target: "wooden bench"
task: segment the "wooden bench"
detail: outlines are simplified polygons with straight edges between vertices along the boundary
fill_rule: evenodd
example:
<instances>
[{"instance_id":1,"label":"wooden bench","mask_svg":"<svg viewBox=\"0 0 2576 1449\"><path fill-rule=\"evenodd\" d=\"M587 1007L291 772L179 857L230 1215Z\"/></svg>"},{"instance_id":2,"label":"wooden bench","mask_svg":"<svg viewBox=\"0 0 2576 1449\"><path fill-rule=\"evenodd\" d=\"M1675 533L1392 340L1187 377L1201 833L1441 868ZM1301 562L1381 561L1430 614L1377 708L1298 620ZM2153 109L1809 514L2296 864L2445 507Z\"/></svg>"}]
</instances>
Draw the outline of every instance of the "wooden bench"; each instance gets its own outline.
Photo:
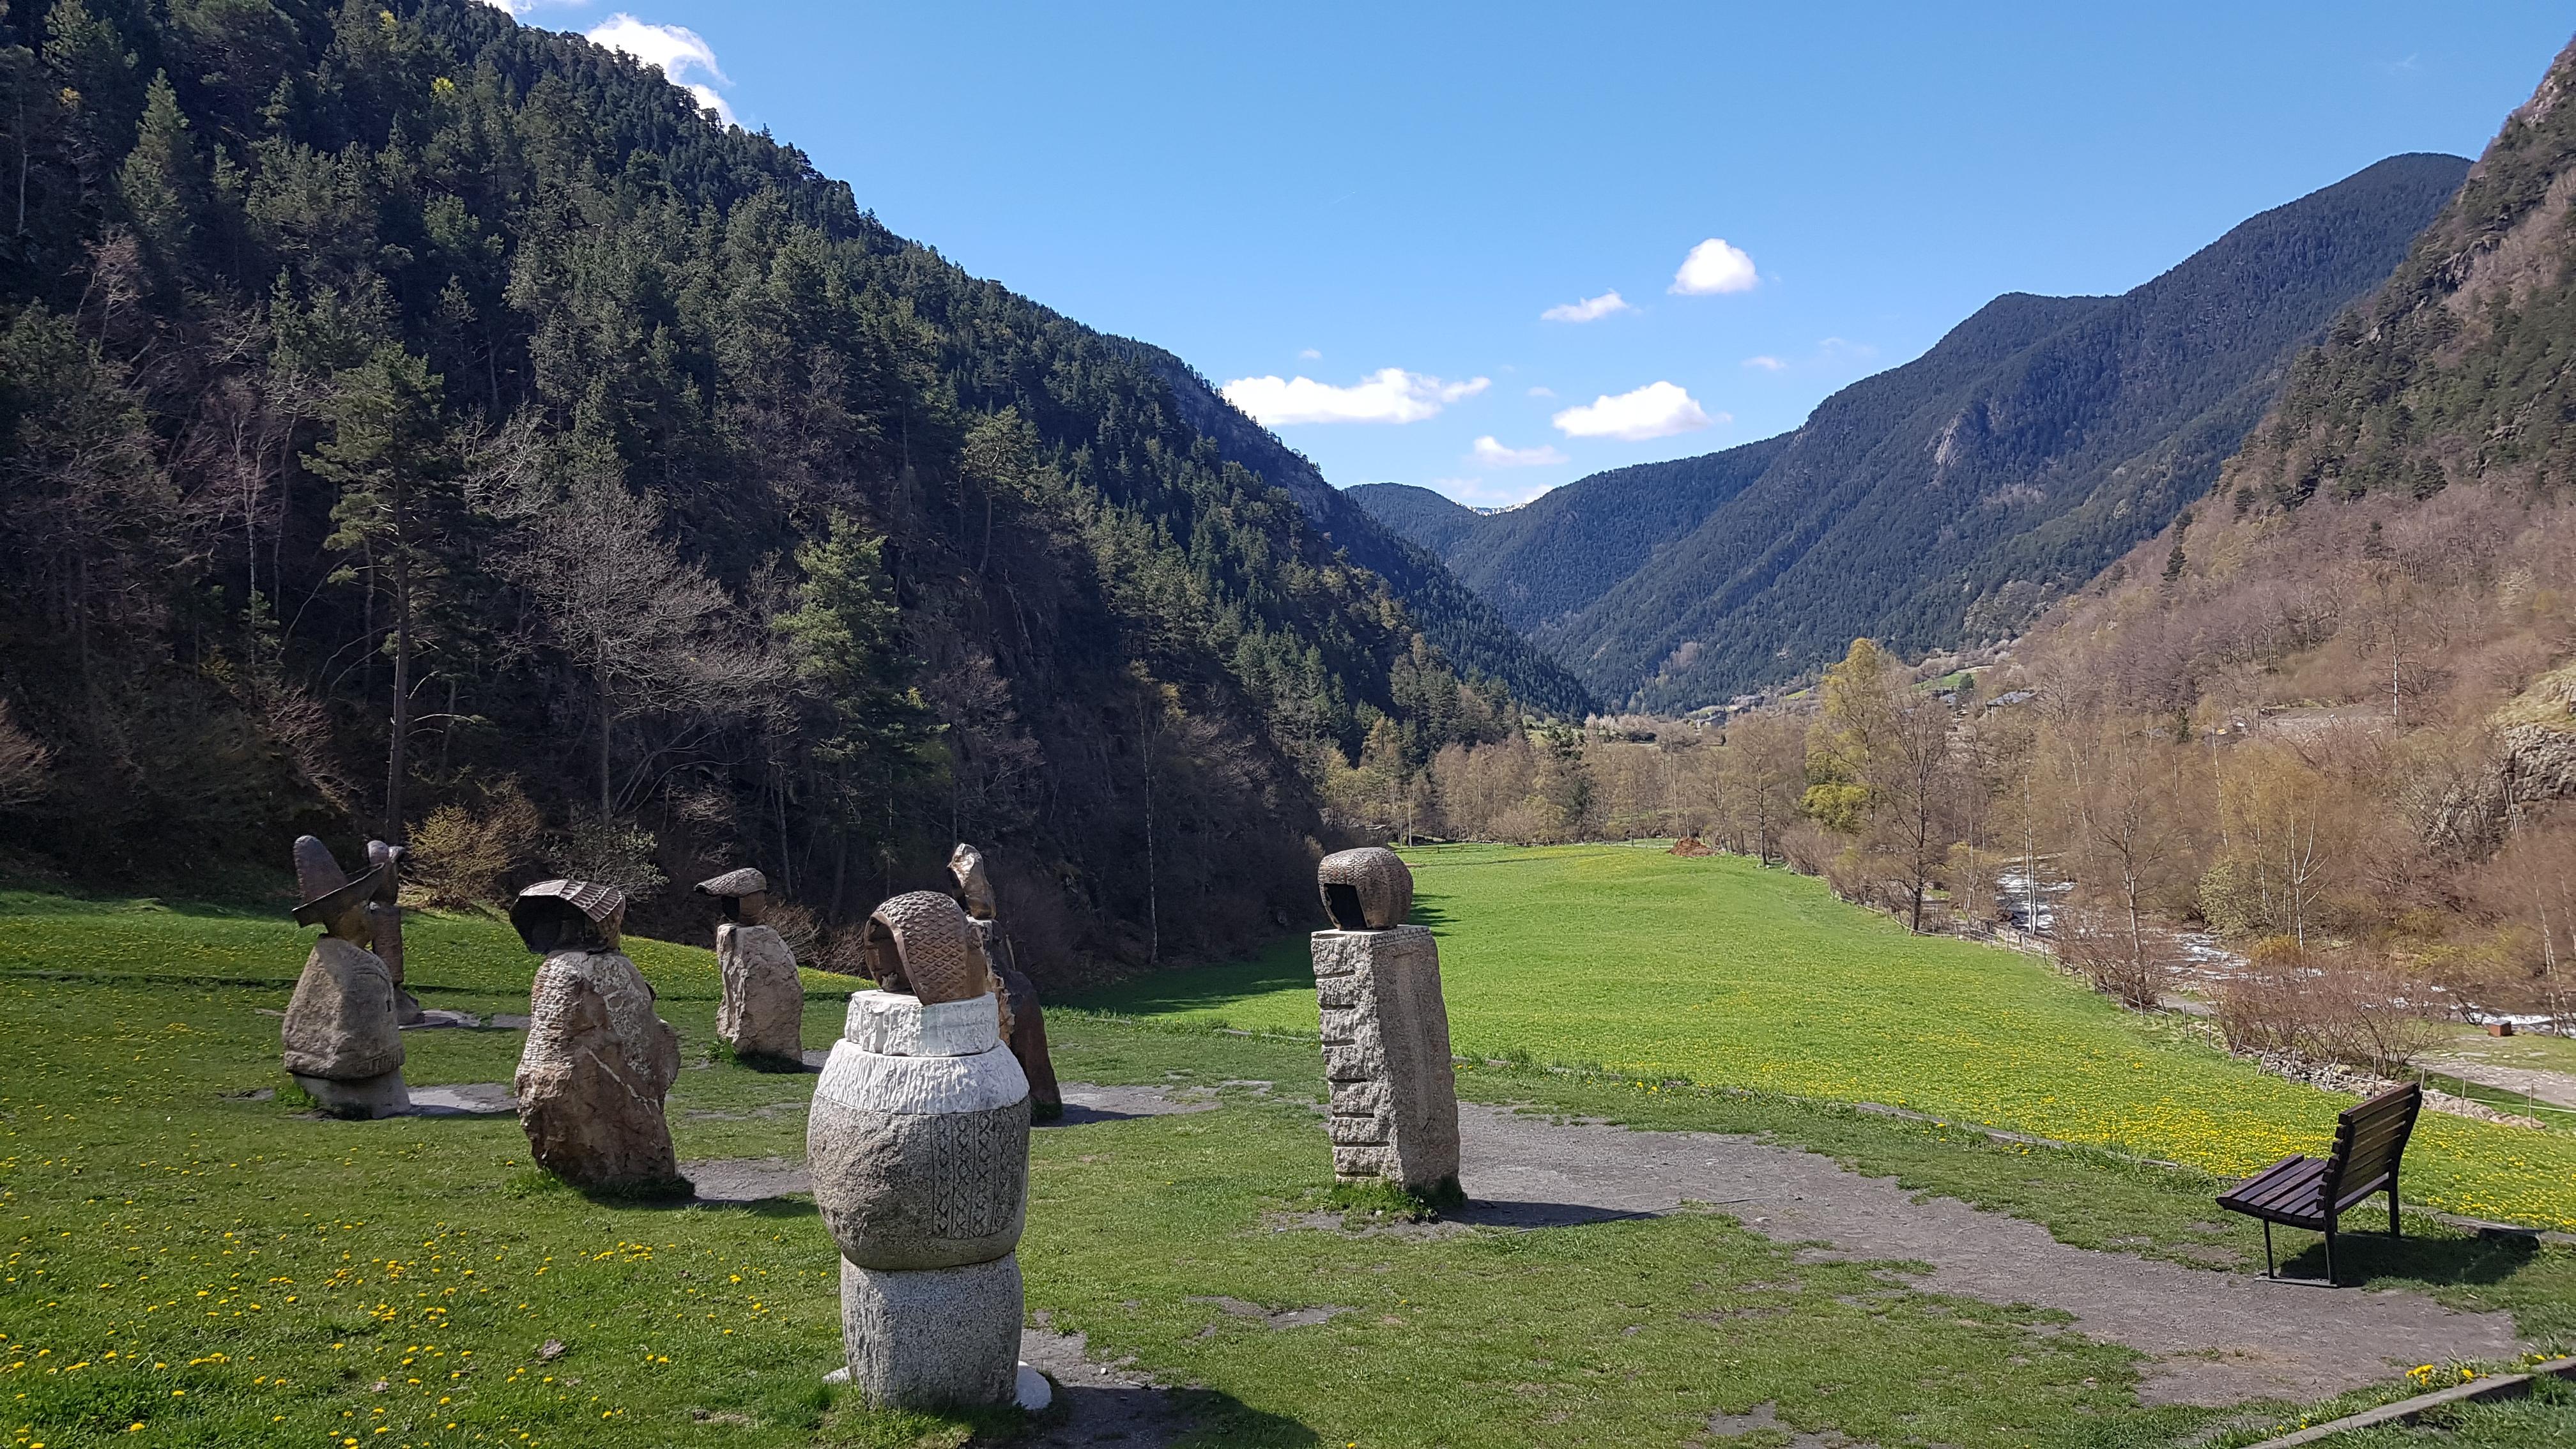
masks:
<instances>
[{"instance_id":1,"label":"wooden bench","mask_svg":"<svg viewBox=\"0 0 2576 1449\"><path fill-rule=\"evenodd\" d=\"M2421 1086L2408 1083L2339 1113L2332 1151L2323 1159L2289 1156L2216 1198L2220 1207L2259 1218L2264 1223L2267 1277L2275 1277L2271 1230L2274 1222L2323 1232L2328 1285L2335 1284L2334 1253L2338 1215L2380 1190L2388 1192L2390 1236L2400 1236L2398 1189L2399 1162L2422 1104Z\"/></svg>"}]
</instances>

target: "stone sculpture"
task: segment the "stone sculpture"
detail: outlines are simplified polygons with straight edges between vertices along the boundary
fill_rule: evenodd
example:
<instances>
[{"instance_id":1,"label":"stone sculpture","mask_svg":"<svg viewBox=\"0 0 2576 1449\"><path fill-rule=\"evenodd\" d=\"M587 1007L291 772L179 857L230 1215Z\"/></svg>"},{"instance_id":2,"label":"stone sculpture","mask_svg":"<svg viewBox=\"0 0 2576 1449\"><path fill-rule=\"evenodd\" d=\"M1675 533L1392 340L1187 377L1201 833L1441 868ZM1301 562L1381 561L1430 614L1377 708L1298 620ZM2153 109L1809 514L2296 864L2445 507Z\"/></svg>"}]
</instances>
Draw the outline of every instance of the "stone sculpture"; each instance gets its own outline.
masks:
<instances>
[{"instance_id":1,"label":"stone sculpture","mask_svg":"<svg viewBox=\"0 0 2576 1449\"><path fill-rule=\"evenodd\" d=\"M961 842L955 846L948 866L958 886L957 899L968 915L987 960L1000 1004L1001 1031L1029 1081L1033 1120L1050 1122L1063 1116L1061 1092L1052 1067L1040 1002L1034 982L1017 964L1015 945L998 920L997 901L980 850Z\"/></svg>"},{"instance_id":2,"label":"stone sculpture","mask_svg":"<svg viewBox=\"0 0 2576 1449\"><path fill-rule=\"evenodd\" d=\"M293 851L302 901L293 914L298 925L321 925L326 933L315 945L300 976L281 1028L284 1067L322 1109L335 1115L366 1119L408 1112L411 1103L400 1071L406 1055L396 1018L396 987L385 963L364 944L370 937L369 901L378 888L377 872L346 877L322 841L308 835L298 838Z\"/></svg>"},{"instance_id":3,"label":"stone sculpture","mask_svg":"<svg viewBox=\"0 0 2576 1449\"><path fill-rule=\"evenodd\" d=\"M1311 939L1330 1101L1328 1120L1337 1177L1345 1182L1384 1178L1433 1201L1456 1199L1460 1148L1450 1039L1435 939L1427 928L1402 923L1413 898L1410 871L1392 850L1371 848L1328 855L1319 866L1319 887L1335 929L1316 932Z\"/></svg>"},{"instance_id":4,"label":"stone sculpture","mask_svg":"<svg viewBox=\"0 0 2576 1449\"><path fill-rule=\"evenodd\" d=\"M823 1069L810 1112L808 1162L820 1216L840 1249L846 1377L876 1404L910 1409L1012 1401L1023 1382L1017 1355L1024 1304L1015 1250L1024 1222L1030 1113L1027 1080L1000 1038L995 1000L979 986L982 963L965 913L947 896L916 892L887 902L871 918L862 937L879 988L851 996L846 1024Z\"/></svg>"},{"instance_id":5,"label":"stone sculpture","mask_svg":"<svg viewBox=\"0 0 2576 1449\"><path fill-rule=\"evenodd\" d=\"M744 867L701 882L694 889L717 900L725 918L715 929L722 991L717 1018L717 1034L746 1064L802 1067L801 1026L804 1001L794 955L778 932L764 922L768 883L761 871Z\"/></svg>"},{"instance_id":6,"label":"stone sculpture","mask_svg":"<svg viewBox=\"0 0 2576 1449\"><path fill-rule=\"evenodd\" d=\"M402 912L399 904L400 868L408 857L408 848L373 839L367 846L370 866L376 873L376 888L367 907L371 946L388 971L393 984L396 1018L399 1025L417 1025L426 1018L422 1006L406 989Z\"/></svg>"},{"instance_id":7,"label":"stone sculpture","mask_svg":"<svg viewBox=\"0 0 2576 1449\"><path fill-rule=\"evenodd\" d=\"M654 1011L654 990L619 948L625 897L614 886L555 879L528 888L515 900L510 917L529 950L546 958L534 977L527 1041L512 1084L522 1126L538 1166L578 1188L629 1195L679 1194L690 1186L678 1174L663 1101L679 1067L677 1035Z\"/></svg>"}]
</instances>

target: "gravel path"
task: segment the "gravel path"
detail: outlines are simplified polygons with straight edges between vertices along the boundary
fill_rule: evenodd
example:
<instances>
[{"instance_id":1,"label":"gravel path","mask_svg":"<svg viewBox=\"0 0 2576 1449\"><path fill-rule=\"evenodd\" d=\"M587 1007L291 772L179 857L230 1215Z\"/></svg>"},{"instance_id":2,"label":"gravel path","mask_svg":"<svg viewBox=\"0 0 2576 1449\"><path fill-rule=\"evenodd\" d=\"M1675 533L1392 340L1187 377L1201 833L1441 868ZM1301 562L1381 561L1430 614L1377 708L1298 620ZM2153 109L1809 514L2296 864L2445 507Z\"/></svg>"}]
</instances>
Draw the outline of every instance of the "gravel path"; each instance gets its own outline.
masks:
<instances>
[{"instance_id":1,"label":"gravel path","mask_svg":"<svg viewBox=\"0 0 2576 1449\"><path fill-rule=\"evenodd\" d=\"M1938 1197L1921 1201L1891 1180L1850 1172L1821 1155L1736 1135L1634 1131L1605 1124L1556 1121L1469 1102L1460 1106L1468 1208L1453 1216L1467 1223L1531 1229L1673 1212L1687 1203L1717 1208L1774 1241L1833 1245L1799 1250L1805 1259L1906 1260L1930 1265L1915 1281L1924 1291L2061 1309L2076 1318L2075 1330L2150 1355L2139 1393L2145 1402L2225 1406L2262 1398L2312 1399L2383 1381L2420 1362L2512 1356L2525 1348L2506 1313L2459 1313L2409 1291L2323 1288L2067 1246L2038 1225ZM1129 1365L1093 1363L1079 1338L1038 1325L1024 1332L1023 1356L1057 1379L1061 1408L1029 1443L1035 1449L1116 1444L1123 1449L1160 1449L1188 1430L1191 1417L1181 1400ZM1206 1110L1216 1105L1207 1091L1067 1084L1065 1119L1039 1130L1076 1130L1095 1121ZM810 1190L802 1164L775 1159L684 1162L702 1201L737 1202Z\"/></svg>"}]
</instances>

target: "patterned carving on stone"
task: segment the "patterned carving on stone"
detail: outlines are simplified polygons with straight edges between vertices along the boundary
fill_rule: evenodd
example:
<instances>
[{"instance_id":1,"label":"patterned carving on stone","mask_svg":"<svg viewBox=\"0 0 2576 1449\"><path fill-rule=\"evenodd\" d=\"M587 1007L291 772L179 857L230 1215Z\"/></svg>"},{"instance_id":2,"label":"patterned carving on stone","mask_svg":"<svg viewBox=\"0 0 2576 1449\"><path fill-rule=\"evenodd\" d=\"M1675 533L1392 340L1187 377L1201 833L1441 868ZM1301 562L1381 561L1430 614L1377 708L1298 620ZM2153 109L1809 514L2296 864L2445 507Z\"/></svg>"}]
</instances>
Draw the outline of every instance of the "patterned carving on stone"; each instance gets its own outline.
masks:
<instances>
[{"instance_id":1,"label":"patterned carving on stone","mask_svg":"<svg viewBox=\"0 0 2576 1449\"><path fill-rule=\"evenodd\" d=\"M386 1117L409 1110L408 1096L400 1072L406 1056L396 1016L397 987L385 963L364 945L372 933L367 911L381 874L373 870L352 880L343 874L323 842L308 835L296 841L294 852L302 901L294 913L299 924L321 924L327 933L310 952L281 1025L282 1065L326 1112L351 1117Z\"/></svg>"},{"instance_id":2,"label":"patterned carving on stone","mask_svg":"<svg viewBox=\"0 0 2576 1449\"><path fill-rule=\"evenodd\" d=\"M1330 1093L1327 1122L1337 1177L1346 1181L1382 1178L1429 1197L1454 1192L1459 1165L1459 1135L1450 1042L1435 939L1423 926L1399 926L1382 930L1317 932L1312 938L1325 1071Z\"/></svg>"},{"instance_id":3,"label":"patterned carving on stone","mask_svg":"<svg viewBox=\"0 0 2576 1449\"><path fill-rule=\"evenodd\" d=\"M570 949L549 954L532 986L529 1035L513 1083L523 1129L539 1166L577 1187L628 1193L678 1193L688 1187L677 1171L663 1100L680 1064L676 1032L654 1012L653 990L629 958L612 950ZM566 928L565 908L549 905L520 927L525 939L553 939ZM570 913L596 931L598 918L574 904ZM576 893L556 892L539 898L551 902L578 902ZM610 920L623 908L622 896L611 890Z\"/></svg>"},{"instance_id":4,"label":"patterned carving on stone","mask_svg":"<svg viewBox=\"0 0 2576 1449\"><path fill-rule=\"evenodd\" d=\"M912 892L887 900L868 918L861 942L870 973L880 989L913 995L926 1005L950 1002L988 995L990 974L966 913L952 898L933 892Z\"/></svg>"},{"instance_id":5,"label":"patterned carving on stone","mask_svg":"<svg viewBox=\"0 0 2576 1449\"><path fill-rule=\"evenodd\" d=\"M743 867L703 881L694 886L695 892L718 900L725 921L757 925L765 919L768 885L764 874L755 868Z\"/></svg>"},{"instance_id":6,"label":"patterned carving on stone","mask_svg":"<svg viewBox=\"0 0 2576 1449\"><path fill-rule=\"evenodd\" d=\"M825 1063L809 1114L808 1161L818 1210L843 1257L843 1305L849 1379L875 1403L906 1407L1001 1402L1012 1397L1022 1305L1014 1251L1026 1217L1029 1083L997 1031L996 1002L983 994L941 1002L882 989L852 995L844 1032ZM955 902L934 896L962 924Z\"/></svg>"},{"instance_id":7,"label":"patterned carving on stone","mask_svg":"<svg viewBox=\"0 0 2576 1449\"><path fill-rule=\"evenodd\" d=\"M1410 870L1395 852L1380 846L1341 851L1325 857L1318 866L1319 889L1327 915L1343 931L1382 931L1403 925L1411 909L1414 888Z\"/></svg>"},{"instance_id":8,"label":"patterned carving on stone","mask_svg":"<svg viewBox=\"0 0 2576 1449\"><path fill-rule=\"evenodd\" d=\"M537 883L520 892L511 909L511 920L529 951L544 957L563 951L615 951L621 939L626 899L622 890L602 883L557 879Z\"/></svg>"}]
</instances>

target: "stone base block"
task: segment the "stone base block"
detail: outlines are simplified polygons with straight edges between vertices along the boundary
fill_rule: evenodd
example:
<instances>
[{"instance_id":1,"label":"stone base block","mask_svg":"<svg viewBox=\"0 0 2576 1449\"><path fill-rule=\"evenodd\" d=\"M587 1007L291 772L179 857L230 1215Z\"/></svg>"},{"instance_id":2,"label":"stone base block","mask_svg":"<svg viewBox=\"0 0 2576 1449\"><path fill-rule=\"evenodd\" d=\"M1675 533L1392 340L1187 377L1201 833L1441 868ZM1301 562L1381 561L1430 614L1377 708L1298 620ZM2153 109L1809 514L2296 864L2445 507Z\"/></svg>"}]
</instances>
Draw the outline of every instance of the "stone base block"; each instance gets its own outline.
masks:
<instances>
[{"instance_id":1,"label":"stone base block","mask_svg":"<svg viewBox=\"0 0 2576 1449\"><path fill-rule=\"evenodd\" d=\"M1322 931L1312 937L1323 1052L1331 1097L1328 1126L1337 1177L1345 1181L1384 1179L1427 1197L1453 1191L1459 1168L1459 1138L1449 1035L1435 940L1427 928L1400 925L1383 931Z\"/></svg>"},{"instance_id":2,"label":"stone base block","mask_svg":"<svg viewBox=\"0 0 2576 1449\"><path fill-rule=\"evenodd\" d=\"M295 1082L329 1115L356 1120L367 1120L408 1114L413 1108L400 1070L357 1081L342 1081L291 1073Z\"/></svg>"},{"instance_id":3,"label":"stone base block","mask_svg":"<svg viewBox=\"0 0 2576 1449\"><path fill-rule=\"evenodd\" d=\"M1023 1311L1023 1284L1014 1253L986 1263L942 1269L878 1271L842 1262L842 1313L849 1379L875 1406L914 1409L1006 1403L1016 1399Z\"/></svg>"}]
</instances>

